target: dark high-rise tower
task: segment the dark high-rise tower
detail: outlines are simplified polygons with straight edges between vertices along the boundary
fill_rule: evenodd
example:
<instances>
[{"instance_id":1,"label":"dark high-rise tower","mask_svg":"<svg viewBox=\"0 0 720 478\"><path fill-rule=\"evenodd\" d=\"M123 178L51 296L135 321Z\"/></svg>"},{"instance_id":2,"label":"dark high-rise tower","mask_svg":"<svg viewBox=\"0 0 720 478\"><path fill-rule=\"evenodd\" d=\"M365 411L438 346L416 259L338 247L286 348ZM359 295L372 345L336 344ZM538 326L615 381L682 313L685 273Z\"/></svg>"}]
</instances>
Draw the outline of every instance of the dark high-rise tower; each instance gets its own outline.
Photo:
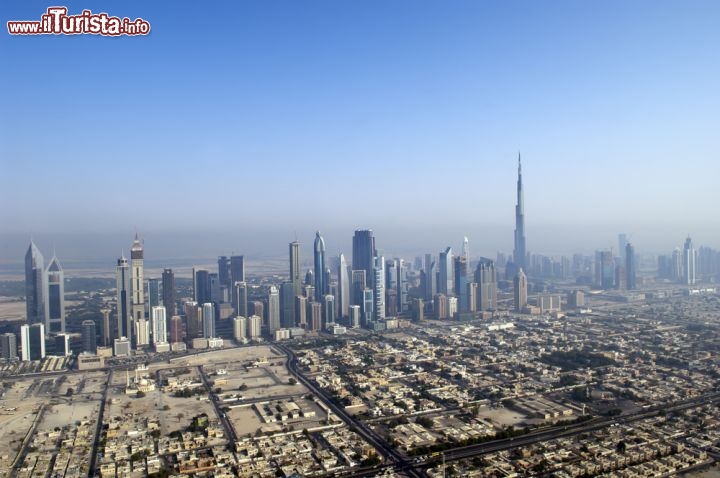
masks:
<instances>
[{"instance_id":1,"label":"dark high-rise tower","mask_svg":"<svg viewBox=\"0 0 720 478\"><path fill-rule=\"evenodd\" d=\"M454 282L454 292L459 301L458 307L460 312L469 312L468 281L468 261L464 255L462 256L458 256L453 259L453 269L455 277Z\"/></svg>"},{"instance_id":2,"label":"dark high-rise tower","mask_svg":"<svg viewBox=\"0 0 720 478\"><path fill-rule=\"evenodd\" d=\"M237 282L245 282L244 256L231 256L229 264L229 270L231 285L233 285Z\"/></svg>"},{"instance_id":3,"label":"dark high-rise tower","mask_svg":"<svg viewBox=\"0 0 720 478\"><path fill-rule=\"evenodd\" d=\"M341 253L339 257L338 274L338 317L347 317L349 313L349 307L351 303L350 286L350 276L344 254Z\"/></svg>"},{"instance_id":4,"label":"dark high-rise tower","mask_svg":"<svg viewBox=\"0 0 720 478\"><path fill-rule=\"evenodd\" d=\"M25 257L25 276L26 298L26 319L29 324L45 322L45 314L44 310L45 304L45 286L44 279L45 275L44 262L44 258L35 244L31 242Z\"/></svg>"},{"instance_id":5,"label":"dark high-rise tower","mask_svg":"<svg viewBox=\"0 0 720 478\"><path fill-rule=\"evenodd\" d=\"M162 276L162 297L163 305L166 309L167 315L171 317L176 315L176 302L175 287L174 274L172 269L164 269Z\"/></svg>"},{"instance_id":6,"label":"dark high-rise tower","mask_svg":"<svg viewBox=\"0 0 720 478\"><path fill-rule=\"evenodd\" d=\"M319 301L323 296L329 292L329 285L325 283L325 272L326 268L325 263L325 245L324 240L318 231L316 234L314 245L314 274L315 298Z\"/></svg>"},{"instance_id":7,"label":"dark high-rise tower","mask_svg":"<svg viewBox=\"0 0 720 478\"><path fill-rule=\"evenodd\" d=\"M637 288L636 275L636 263L634 247L631 243L627 242L625 249L625 262L626 282L626 286L628 290L633 290Z\"/></svg>"},{"instance_id":8,"label":"dark high-rise tower","mask_svg":"<svg viewBox=\"0 0 720 478\"><path fill-rule=\"evenodd\" d=\"M131 291L131 279L130 268L127 259L123 256L117 260L116 275L116 288L117 292L116 307L117 331L116 338L126 337L130 339L133 333L131 307L132 302Z\"/></svg>"},{"instance_id":9,"label":"dark high-rise tower","mask_svg":"<svg viewBox=\"0 0 720 478\"><path fill-rule=\"evenodd\" d=\"M238 290L237 285L239 282L245 283L245 279L244 256L230 256L230 278L231 302L235 308L240 301L237 295ZM242 314L236 308L236 314L246 316ZM244 302L246 305L247 301L245 298Z\"/></svg>"},{"instance_id":10,"label":"dark high-rise tower","mask_svg":"<svg viewBox=\"0 0 720 478\"><path fill-rule=\"evenodd\" d=\"M374 276L376 249L375 248L375 239L372 230L356 230L353 237L353 243L352 270L364 270L367 283L366 286L370 288L374 287Z\"/></svg>"},{"instance_id":11,"label":"dark high-rise tower","mask_svg":"<svg viewBox=\"0 0 720 478\"><path fill-rule=\"evenodd\" d=\"M96 325L93 320L84 320L81 325L82 327L82 335L83 351L92 354L97 354L97 348Z\"/></svg>"},{"instance_id":12,"label":"dark high-rise tower","mask_svg":"<svg viewBox=\"0 0 720 478\"><path fill-rule=\"evenodd\" d=\"M218 273L219 283L229 289L231 285L231 268L230 259L226 256L218 256Z\"/></svg>"},{"instance_id":13,"label":"dark high-rise tower","mask_svg":"<svg viewBox=\"0 0 720 478\"><path fill-rule=\"evenodd\" d=\"M513 260L516 268L527 270L526 263L526 243L525 232L524 209L521 162L520 153L518 155L518 168L517 191L517 203L515 213L515 223Z\"/></svg>"},{"instance_id":14,"label":"dark high-rise tower","mask_svg":"<svg viewBox=\"0 0 720 478\"><path fill-rule=\"evenodd\" d=\"M296 296L301 294L302 274L300 264L300 244L297 240L289 243L289 252L290 274L290 281L292 282L294 295Z\"/></svg>"},{"instance_id":15,"label":"dark high-rise tower","mask_svg":"<svg viewBox=\"0 0 720 478\"><path fill-rule=\"evenodd\" d=\"M439 280L437 286L437 293L447 295L453 291L453 252L451 247L447 247L444 252L440 252L439 259Z\"/></svg>"},{"instance_id":16,"label":"dark high-rise tower","mask_svg":"<svg viewBox=\"0 0 720 478\"><path fill-rule=\"evenodd\" d=\"M210 273L204 269L197 269L193 268L193 300L199 304L203 304L211 301L210 280Z\"/></svg>"},{"instance_id":17,"label":"dark high-rise tower","mask_svg":"<svg viewBox=\"0 0 720 478\"><path fill-rule=\"evenodd\" d=\"M295 299L296 295L294 291L294 284L290 281L284 281L280 287L280 326L284 328L290 328L295 326L296 313L295 310Z\"/></svg>"}]
</instances>

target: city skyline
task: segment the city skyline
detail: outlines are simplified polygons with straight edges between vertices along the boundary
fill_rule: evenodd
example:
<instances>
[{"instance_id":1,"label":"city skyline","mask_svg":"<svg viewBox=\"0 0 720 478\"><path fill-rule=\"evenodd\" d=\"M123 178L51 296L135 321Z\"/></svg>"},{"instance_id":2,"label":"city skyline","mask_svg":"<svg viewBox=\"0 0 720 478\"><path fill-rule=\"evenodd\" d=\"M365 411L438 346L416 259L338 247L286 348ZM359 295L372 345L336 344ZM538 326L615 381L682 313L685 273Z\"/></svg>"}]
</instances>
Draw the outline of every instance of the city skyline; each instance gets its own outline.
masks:
<instances>
[{"instance_id":1,"label":"city skyline","mask_svg":"<svg viewBox=\"0 0 720 478\"><path fill-rule=\"evenodd\" d=\"M643 2L605 4L460 2L452 7L430 3L369 3L362 7L320 2L274 8L260 4L231 5L238 29L228 37L210 22L232 4L218 3L207 11L177 3L172 15L152 3L107 3L108 13L146 18L152 25L151 35L131 38L1 36L0 59L12 70L26 73L4 78L3 101L12 115L2 115L1 167L5 181L0 201L14 206L0 211L5 243L11 235L116 234L135 228L149 238L153 233L172 235L191 227L231 235L215 194L201 194L192 184L214 184L221 178L236 178L240 198L261 205L263 214L247 213L241 223L246 230L270 231L282 224L285 244L297 230L320 229L331 243L333 229L372 228L392 243L390 229L417 231L421 226L454 229L435 244L419 246L433 250L452 238L466 235L483 250L484 228L512 228L514 154L521 150L524 162L528 250L553 253L552 244L540 244L541 228L605 228L610 236L630 228L675 229L710 244L720 229L713 213L714 172L720 144L713 127L720 100L716 87L720 68L711 59L720 35L709 20L720 5L699 1L694 9L669 3ZM47 5L27 2L5 6L3 21L38 17ZM133 205L107 190L109 171L116 182L133 174ZM163 188L162 199L176 205L159 215L139 206L160 201L156 178L190 187ZM76 111L78 96L108 104L88 115ZM313 225L286 205L304 201L313 205ZM350 194L359 184L367 184L379 194ZM69 62L75 64L73 75L50 74ZM88 5L70 1L67 8L76 14ZM40 91L54 91L51 111ZM634 240L641 250L660 250L668 246L645 246ZM25 188L25 177L34 177L35 187ZM191 32L183 27L196 21L200 26ZM96 57L92 65L74 59Z\"/></svg>"},{"instance_id":2,"label":"city skyline","mask_svg":"<svg viewBox=\"0 0 720 478\"><path fill-rule=\"evenodd\" d=\"M0 8L0 65L0 247L0 476L397 476L411 478L457 476L707 476L720 467L720 308L720 222L718 203L720 80L720 3L712 0L589 0L435 0L142 2L138 0L48 3L10 0Z\"/></svg>"}]
</instances>

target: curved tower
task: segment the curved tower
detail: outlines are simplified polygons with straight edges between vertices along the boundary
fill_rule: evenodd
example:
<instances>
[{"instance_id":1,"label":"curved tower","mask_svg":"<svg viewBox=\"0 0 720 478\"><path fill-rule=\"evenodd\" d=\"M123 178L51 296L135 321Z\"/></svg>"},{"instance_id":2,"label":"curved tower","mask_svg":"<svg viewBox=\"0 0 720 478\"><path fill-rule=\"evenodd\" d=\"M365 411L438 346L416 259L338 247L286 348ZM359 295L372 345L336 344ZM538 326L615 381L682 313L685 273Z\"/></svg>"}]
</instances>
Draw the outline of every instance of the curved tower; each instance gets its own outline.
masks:
<instances>
[{"instance_id":1,"label":"curved tower","mask_svg":"<svg viewBox=\"0 0 720 478\"><path fill-rule=\"evenodd\" d=\"M315 292L315 297L318 302L324 295L328 293L328 284L325 283L325 272L326 268L325 263L325 245L324 240L318 230L314 243L314 270Z\"/></svg>"}]
</instances>

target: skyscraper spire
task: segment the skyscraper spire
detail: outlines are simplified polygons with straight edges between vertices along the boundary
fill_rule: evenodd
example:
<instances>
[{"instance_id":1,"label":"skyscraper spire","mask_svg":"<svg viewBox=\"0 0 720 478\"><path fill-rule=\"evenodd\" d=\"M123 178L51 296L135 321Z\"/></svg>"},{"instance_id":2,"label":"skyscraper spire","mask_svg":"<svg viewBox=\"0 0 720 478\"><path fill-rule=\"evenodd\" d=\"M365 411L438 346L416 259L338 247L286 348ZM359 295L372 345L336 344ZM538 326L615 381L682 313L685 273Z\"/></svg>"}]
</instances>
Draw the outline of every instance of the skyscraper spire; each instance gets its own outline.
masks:
<instances>
[{"instance_id":1,"label":"skyscraper spire","mask_svg":"<svg viewBox=\"0 0 720 478\"><path fill-rule=\"evenodd\" d=\"M518 152L518 175L520 178L522 173L521 168L521 154L522 153Z\"/></svg>"},{"instance_id":2,"label":"skyscraper spire","mask_svg":"<svg viewBox=\"0 0 720 478\"><path fill-rule=\"evenodd\" d=\"M521 159L520 152L518 152L518 168L517 191L517 202L515 214L515 229L514 244L513 261L517 268L527 270L526 263L526 244L524 224L524 212L523 189L522 180Z\"/></svg>"}]
</instances>

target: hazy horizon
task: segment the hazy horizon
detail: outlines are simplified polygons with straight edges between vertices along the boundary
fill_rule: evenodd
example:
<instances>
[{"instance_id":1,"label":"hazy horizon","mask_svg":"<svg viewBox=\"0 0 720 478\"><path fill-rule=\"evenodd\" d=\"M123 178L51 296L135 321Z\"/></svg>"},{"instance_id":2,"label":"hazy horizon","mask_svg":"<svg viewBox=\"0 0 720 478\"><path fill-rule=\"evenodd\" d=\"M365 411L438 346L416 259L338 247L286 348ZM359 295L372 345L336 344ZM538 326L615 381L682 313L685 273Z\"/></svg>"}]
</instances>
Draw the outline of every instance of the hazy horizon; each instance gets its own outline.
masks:
<instances>
[{"instance_id":1,"label":"hazy horizon","mask_svg":"<svg viewBox=\"0 0 720 478\"><path fill-rule=\"evenodd\" d=\"M289 242L296 240L295 231L267 230L263 232L257 230L187 232L138 231L144 242L146 261L151 262L157 267L216 265L215 260L220 255L241 254L254 263L287 259ZM509 256L512 252L512 226L476 226L469 228L447 226L441 230L418 226L411 228L372 228L375 234L378 251L388 258L399 257L410 261L427 253L437 254L448 246L459 253L464 235L468 236L472 260L482 256L494 258L499 251ZM597 249L612 249L617 254L618 233L625 233L639 255L670 254L675 247L682 247L687 233L682 233L673 226L644 228L638 231L629 229L605 233L602 227L575 228L555 226L529 226L528 231L528 251L532 253L554 256L569 256L574 253L590 255ZM34 234L33 238L48 262L54 251L64 266L93 263L104 267L109 272L114 270L116 259L124 252L127 257L135 233L114 233ZM30 239L29 235L13 234L0 234L0 276L10 270L20 271ZM353 229L319 229L324 237L329 258L342 253L351 261ZM312 246L315 230L297 230L297 238L301 245L301 260L308 265L312 262ZM717 248L716 236L710 232L694 234L690 230L695 248L703 246Z\"/></svg>"}]
</instances>

